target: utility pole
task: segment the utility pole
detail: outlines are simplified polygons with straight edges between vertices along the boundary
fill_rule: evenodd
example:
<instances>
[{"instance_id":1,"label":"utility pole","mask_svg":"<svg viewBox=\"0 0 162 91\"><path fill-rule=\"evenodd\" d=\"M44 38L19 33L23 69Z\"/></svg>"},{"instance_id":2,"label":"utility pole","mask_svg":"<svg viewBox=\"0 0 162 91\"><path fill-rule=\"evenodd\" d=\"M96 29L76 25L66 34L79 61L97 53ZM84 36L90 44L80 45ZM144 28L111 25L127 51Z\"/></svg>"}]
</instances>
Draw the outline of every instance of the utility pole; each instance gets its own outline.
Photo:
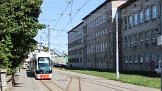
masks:
<instances>
[{"instance_id":1,"label":"utility pole","mask_svg":"<svg viewBox=\"0 0 162 91\"><path fill-rule=\"evenodd\" d=\"M162 51L162 35L160 34L157 38L158 44L160 51ZM162 53L159 54L161 54L160 57L161 55L159 62L160 60L159 64L160 66L159 67L161 71L161 91L162 91ZM160 31L161 31L161 30L160 29Z\"/></svg>"},{"instance_id":2,"label":"utility pole","mask_svg":"<svg viewBox=\"0 0 162 91\"><path fill-rule=\"evenodd\" d=\"M48 52L50 52L50 28L48 24L47 28L48 26Z\"/></svg>"},{"instance_id":3,"label":"utility pole","mask_svg":"<svg viewBox=\"0 0 162 91\"><path fill-rule=\"evenodd\" d=\"M119 79L119 54L118 41L118 10L116 13L116 79Z\"/></svg>"},{"instance_id":4,"label":"utility pole","mask_svg":"<svg viewBox=\"0 0 162 91\"><path fill-rule=\"evenodd\" d=\"M40 53L42 50L42 36L40 36Z\"/></svg>"},{"instance_id":5,"label":"utility pole","mask_svg":"<svg viewBox=\"0 0 162 91\"><path fill-rule=\"evenodd\" d=\"M160 46L160 50L162 50L162 0L161 0L160 5L160 32L161 38L159 35L159 39L158 42L160 43L158 43ZM160 68L161 72L161 91L162 91L162 54L160 52L161 56L160 54L161 57L160 61L161 59L161 65L160 63L161 68L160 66L161 70Z\"/></svg>"}]
</instances>

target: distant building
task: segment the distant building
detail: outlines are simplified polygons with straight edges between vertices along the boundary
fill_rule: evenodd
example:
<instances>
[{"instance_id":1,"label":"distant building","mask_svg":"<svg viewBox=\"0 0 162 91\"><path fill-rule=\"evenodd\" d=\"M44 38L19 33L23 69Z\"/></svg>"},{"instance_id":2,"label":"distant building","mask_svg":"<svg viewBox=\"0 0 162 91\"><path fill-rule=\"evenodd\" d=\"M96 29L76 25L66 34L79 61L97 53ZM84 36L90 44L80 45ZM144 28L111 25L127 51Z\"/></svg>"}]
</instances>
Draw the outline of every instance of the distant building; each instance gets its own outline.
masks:
<instances>
[{"instance_id":1,"label":"distant building","mask_svg":"<svg viewBox=\"0 0 162 91\"><path fill-rule=\"evenodd\" d=\"M51 49L52 59L53 64L62 64L67 65L68 61L68 55L65 53L59 51L55 49Z\"/></svg>"}]
</instances>

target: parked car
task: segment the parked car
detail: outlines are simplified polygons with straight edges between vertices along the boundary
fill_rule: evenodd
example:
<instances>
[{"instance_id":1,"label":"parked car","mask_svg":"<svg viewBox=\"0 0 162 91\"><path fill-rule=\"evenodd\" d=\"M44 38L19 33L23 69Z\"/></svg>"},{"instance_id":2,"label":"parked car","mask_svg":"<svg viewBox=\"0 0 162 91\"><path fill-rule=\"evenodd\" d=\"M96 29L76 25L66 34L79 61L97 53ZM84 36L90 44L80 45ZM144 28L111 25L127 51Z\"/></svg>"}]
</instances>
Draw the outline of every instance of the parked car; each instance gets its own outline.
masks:
<instances>
[{"instance_id":1,"label":"parked car","mask_svg":"<svg viewBox=\"0 0 162 91\"><path fill-rule=\"evenodd\" d=\"M67 67L67 65L63 64L57 64L53 65L53 67Z\"/></svg>"}]
</instances>

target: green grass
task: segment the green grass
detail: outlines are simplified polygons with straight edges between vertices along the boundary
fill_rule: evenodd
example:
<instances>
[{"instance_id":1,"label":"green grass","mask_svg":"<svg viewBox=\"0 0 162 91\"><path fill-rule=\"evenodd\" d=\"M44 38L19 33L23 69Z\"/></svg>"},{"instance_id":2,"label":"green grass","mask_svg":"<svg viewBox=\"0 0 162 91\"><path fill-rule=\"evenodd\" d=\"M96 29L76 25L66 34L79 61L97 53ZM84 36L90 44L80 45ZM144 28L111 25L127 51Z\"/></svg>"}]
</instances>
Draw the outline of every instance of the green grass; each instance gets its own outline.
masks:
<instances>
[{"instance_id":1,"label":"green grass","mask_svg":"<svg viewBox=\"0 0 162 91\"><path fill-rule=\"evenodd\" d=\"M78 72L84 74L96 76L109 79L113 80L121 81L121 82L133 84L141 86L149 87L154 88L158 88L159 90L160 86L160 77L150 77L142 75L128 74L130 73L126 74L128 73L120 73L120 78L117 80L116 77L116 73L112 72L101 71L89 70L74 69L70 69L72 70L68 70L71 71Z\"/></svg>"}]
</instances>

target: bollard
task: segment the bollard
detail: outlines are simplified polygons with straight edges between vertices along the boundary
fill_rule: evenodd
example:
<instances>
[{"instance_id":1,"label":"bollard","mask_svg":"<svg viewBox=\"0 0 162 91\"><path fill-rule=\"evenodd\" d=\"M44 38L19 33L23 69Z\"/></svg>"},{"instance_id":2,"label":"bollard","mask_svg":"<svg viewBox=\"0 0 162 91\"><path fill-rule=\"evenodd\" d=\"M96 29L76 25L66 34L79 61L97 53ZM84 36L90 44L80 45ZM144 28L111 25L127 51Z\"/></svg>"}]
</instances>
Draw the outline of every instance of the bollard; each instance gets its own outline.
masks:
<instances>
[{"instance_id":1,"label":"bollard","mask_svg":"<svg viewBox=\"0 0 162 91\"><path fill-rule=\"evenodd\" d=\"M1 69L1 87L2 91L7 91L7 78L6 80L7 76L6 78L7 72L7 70L5 69Z\"/></svg>"}]
</instances>

